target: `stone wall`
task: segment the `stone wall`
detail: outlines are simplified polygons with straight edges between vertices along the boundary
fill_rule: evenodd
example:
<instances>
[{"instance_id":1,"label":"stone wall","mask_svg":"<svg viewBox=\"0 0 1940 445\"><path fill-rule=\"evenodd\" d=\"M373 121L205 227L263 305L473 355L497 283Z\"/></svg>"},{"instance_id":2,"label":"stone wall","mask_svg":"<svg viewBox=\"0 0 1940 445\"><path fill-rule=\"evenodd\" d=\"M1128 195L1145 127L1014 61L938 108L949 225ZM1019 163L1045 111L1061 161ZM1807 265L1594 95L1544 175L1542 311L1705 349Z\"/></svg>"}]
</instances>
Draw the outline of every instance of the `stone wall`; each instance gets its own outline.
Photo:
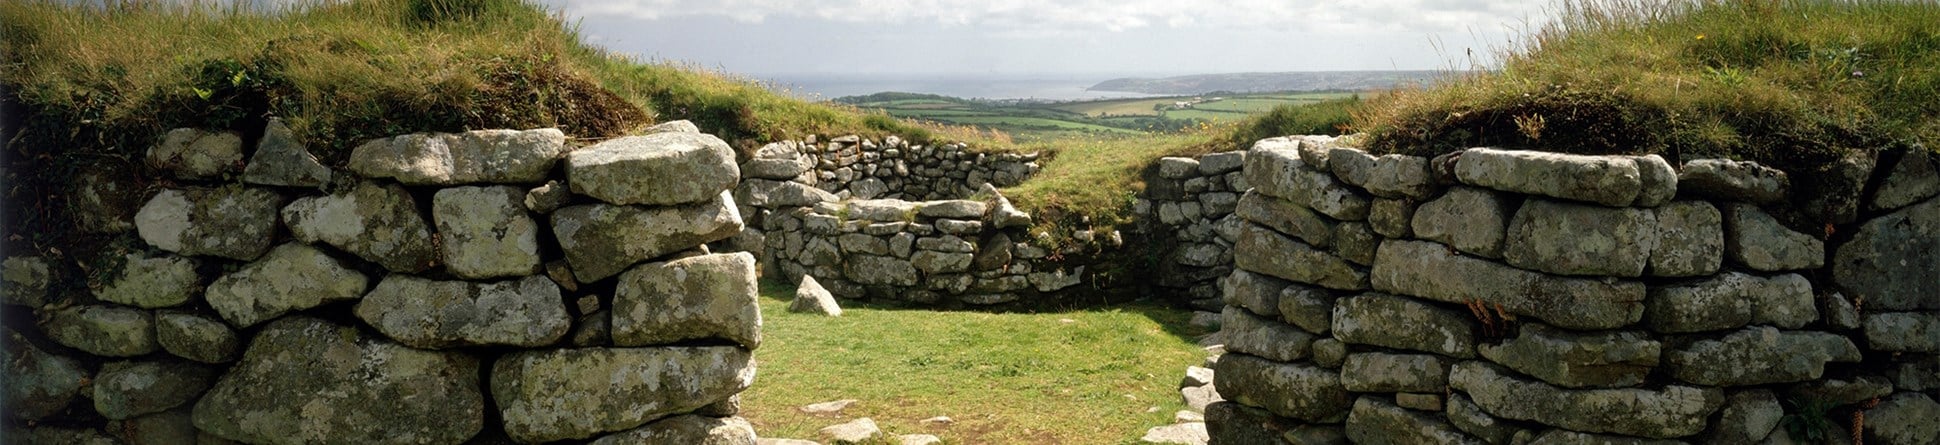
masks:
<instances>
[{"instance_id":1,"label":"stone wall","mask_svg":"<svg viewBox=\"0 0 1940 445\"><path fill-rule=\"evenodd\" d=\"M1222 304L1219 282L1233 271L1232 249L1242 223L1234 212L1243 193L1249 188L1241 171L1247 152L1234 151L1208 154L1197 157L1165 157L1146 169L1142 176L1146 187L1133 206L1139 234L1147 241L1140 244L1154 261L1151 291L1166 301L1185 302L1201 310L1218 311Z\"/></svg>"},{"instance_id":2,"label":"stone wall","mask_svg":"<svg viewBox=\"0 0 1940 445\"><path fill-rule=\"evenodd\" d=\"M1940 433L1940 258L1940 182L1928 151L1864 152L1846 182L1862 184L1835 195L1798 196L1783 172L1746 162L1693 159L1676 168L1657 156L1583 156L1476 148L1433 159L1397 155L1373 156L1325 137L1260 140L1246 155L1243 178L1252 188L1239 199L1234 272L1224 282L1223 354L1214 367L1220 401L1205 411L1213 443L1804 443L1933 444ZM1781 224L1789 204L1841 202L1853 210L1849 224ZM1790 438L1787 431L1822 435L1823 439Z\"/></svg>"},{"instance_id":3,"label":"stone wall","mask_svg":"<svg viewBox=\"0 0 1940 445\"><path fill-rule=\"evenodd\" d=\"M683 130L620 138L576 149L559 130L490 130L453 134L414 134L374 140L356 148L346 169L324 167L274 119L261 140L247 145L235 134L176 129L146 154L149 168L86 190L139 190L139 207L99 214L88 235L32 252L10 252L4 261L6 438L9 443L538 443L568 440L598 443L754 443L754 430L738 416L738 393L750 386L756 371L751 356L762 340L754 257L748 253L711 254L704 244L734 237L744 225L729 189L740 180L732 149L713 136Z\"/></svg>"},{"instance_id":4,"label":"stone wall","mask_svg":"<svg viewBox=\"0 0 1940 445\"><path fill-rule=\"evenodd\" d=\"M967 145L960 143L933 145L912 144L893 135L879 142L851 135L833 138L822 144L813 136L803 140L772 143L759 148L747 168L747 178L798 182L832 193L839 199L899 199L913 201L966 198L979 190L983 183L1007 188L1023 182L1039 170L1037 153L982 153L970 151Z\"/></svg>"},{"instance_id":5,"label":"stone wall","mask_svg":"<svg viewBox=\"0 0 1940 445\"><path fill-rule=\"evenodd\" d=\"M1098 251L1114 251L1126 243L1118 231L1095 233L1084 229L1058 240L1033 231L1033 216L1013 207L995 187L1015 185L1038 171L1037 154L990 154L969 152L960 143L925 148L889 136L882 144L848 135L818 146L813 140L773 143L761 147L739 167L746 177L734 191L741 213L747 216L749 228L719 248L756 254L765 274L792 283L809 274L837 297L945 307L1012 307L1071 299L1073 291L1097 289Z\"/></svg>"},{"instance_id":6,"label":"stone wall","mask_svg":"<svg viewBox=\"0 0 1940 445\"><path fill-rule=\"evenodd\" d=\"M834 295L845 298L908 302L929 306L982 306L1042 303L1084 282L1087 264L1062 259L1061 253L1027 238L1031 217L1014 209L992 190L988 201L954 200L911 202L896 200L829 201L770 214L763 227L769 229L766 248L772 270L791 282L810 274Z\"/></svg>"}]
</instances>

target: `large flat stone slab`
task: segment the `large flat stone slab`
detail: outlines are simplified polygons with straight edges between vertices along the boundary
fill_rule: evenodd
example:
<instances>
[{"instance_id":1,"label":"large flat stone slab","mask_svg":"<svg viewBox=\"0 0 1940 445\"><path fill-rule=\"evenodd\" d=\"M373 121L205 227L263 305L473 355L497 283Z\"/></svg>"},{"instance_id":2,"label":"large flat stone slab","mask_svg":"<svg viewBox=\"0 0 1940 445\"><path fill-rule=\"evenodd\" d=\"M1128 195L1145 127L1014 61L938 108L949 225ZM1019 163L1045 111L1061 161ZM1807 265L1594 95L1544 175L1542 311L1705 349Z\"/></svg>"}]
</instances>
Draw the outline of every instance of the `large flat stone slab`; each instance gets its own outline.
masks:
<instances>
[{"instance_id":1,"label":"large flat stone slab","mask_svg":"<svg viewBox=\"0 0 1940 445\"><path fill-rule=\"evenodd\" d=\"M476 183L543 183L565 149L566 135L559 130L549 128L530 130L480 130L461 133L416 133L368 141L353 149L348 169L364 178L392 178L402 183L414 185L450 185Z\"/></svg>"},{"instance_id":2,"label":"large flat stone slab","mask_svg":"<svg viewBox=\"0 0 1940 445\"><path fill-rule=\"evenodd\" d=\"M57 343L94 355L110 357L131 357L144 355L156 351L158 347L154 333L154 318L149 311L113 305L86 305L70 307L52 311L41 324L41 330L50 339Z\"/></svg>"},{"instance_id":3,"label":"large flat stone slab","mask_svg":"<svg viewBox=\"0 0 1940 445\"><path fill-rule=\"evenodd\" d=\"M408 191L396 184L383 185L367 180L346 193L300 198L282 210L282 216L294 237L306 243L326 243L380 265L393 272L412 273L423 271L435 265L439 257L432 240L429 227Z\"/></svg>"},{"instance_id":4,"label":"large flat stone slab","mask_svg":"<svg viewBox=\"0 0 1940 445\"><path fill-rule=\"evenodd\" d=\"M1522 378L1496 365L1480 361L1470 361L1456 364L1450 375L1450 386L1463 392L1487 413L1497 417L1529 421L1581 432L1608 433L1653 438L1673 438L1697 434L1705 428L1709 416L1723 405L1724 397L1722 390L1670 384L1660 389L1603 389L1569 390Z\"/></svg>"},{"instance_id":5,"label":"large flat stone slab","mask_svg":"<svg viewBox=\"0 0 1940 445\"><path fill-rule=\"evenodd\" d=\"M1636 208L1616 208L1535 198L1525 201L1509 224L1505 238L1504 258L1509 264L1520 268L1560 275L1637 277L1642 275L1656 246L1658 226L1652 210Z\"/></svg>"},{"instance_id":6,"label":"large flat stone slab","mask_svg":"<svg viewBox=\"0 0 1940 445\"><path fill-rule=\"evenodd\" d=\"M529 276L522 279L493 282L441 281L398 274L388 276L358 303L354 314L383 334L405 345L420 349L441 349L464 346L502 345L524 347L536 347L553 344L566 335L571 323L557 285L543 276Z\"/></svg>"},{"instance_id":7,"label":"large flat stone slab","mask_svg":"<svg viewBox=\"0 0 1940 445\"><path fill-rule=\"evenodd\" d=\"M1934 271L1940 269L1940 198L1932 199L1873 219L1862 224L1851 240L1840 246L1833 255L1833 279L1854 298L1863 298L1868 308L1888 310L1940 310L1940 279L1936 279Z\"/></svg>"},{"instance_id":8,"label":"large flat stone slab","mask_svg":"<svg viewBox=\"0 0 1940 445\"><path fill-rule=\"evenodd\" d=\"M1455 175L1462 183L1499 190L1601 204L1606 206L1623 207L1635 204L1645 207L1660 205L1674 195L1677 185L1677 178L1664 161L1654 156L1592 156L1533 151L1504 150L1489 148L1471 148L1461 153L1454 168Z\"/></svg>"},{"instance_id":9,"label":"large flat stone slab","mask_svg":"<svg viewBox=\"0 0 1940 445\"><path fill-rule=\"evenodd\" d=\"M745 251L735 253L703 255L637 266L620 276L613 300L612 337L617 346L639 346L673 344L685 341L715 339L730 341L752 350L760 345L762 320L756 299L758 288L754 257Z\"/></svg>"},{"instance_id":10,"label":"large flat stone slab","mask_svg":"<svg viewBox=\"0 0 1940 445\"><path fill-rule=\"evenodd\" d=\"M1295 142L1287 139L1276 138L1259 141L1246 156L1244 174L1247 183L1260 193L1288 200L1338 220L1362 220L1366 218L1369 204L1368 198L1339 181L1324 169L1326 164L1310 164L1302 161Z\"/></svg>"},{"instance_id":11,"label":"large flat stone slab","mask_svg":"<svg viewBox=\"0 0 1940 445\"><path fill-rule=\"evenodd\" d=\"M735 186L741 175L732 148L715 136L697 133L671 132L611 139L589 147L573 151L567 155L568 181L573 192L618 205L670 205L704 202Z\"/></svg>"},{"instance_id":12,"label":"large flat stone slab","mask_svg":"<svg viewBox=\"0 0 1940 445\"><path fill-rule=\"evenodd\" d=\"M267 444L391 444L458 443L469 439L483 428L484 404L478 360L464 353L417 350L362 334L354 327L337 325L310 317L294 316L273 321L257 334L240 362L226 373L194 406L195 428L229 440Z\"/></svg>"},{"instance_id":13,"label":"large flat stone slab","mask_svg":"<svg viewBox=\"0 0 1940 445\"><path fill-rule=\"evenodd\" d=\"M1438 444L1483 445L1484 442L1457 429L1439 416L1430 413L1406 409L1382 398L1374 396L1362 396L1357 399L1347 420L1345 429L1346 437L1355 443Z\"/></svg>"},{"instance_id":14,"label":"large flat stone slab","mask_svg":"<svg viewBox=\"0 0 1940 445\"><path fill-rule=\"evenodd\" d=\"M156 248L184 255L206 255L245 261L254 260L269 249L277 227L277 211L284 199L270 190L245 187L165 189L145 203L135 215L135 226L141 239Z\"/></svg>"},{"instance_id":15,"label":"large flat stone slab","mask_svg":"<svg viewBox=\"0 0 1940 445\"><path fill-rule=\"evenodd\" d=\"M1771 326L1751 326L1712 340L1700 340L1664 353L1666 369L1670 369L1670 377L1711 387L1740 387L1817 379L1826 372L1826 361L1859 361L1859 347L1843 336L1808 330L1780 330Z\"/></svg>"},{"instance_id":16,"label":"large flat stone slab","mask_svg":"<svg viewBox=\"0 0 1940 445\"><path fill-rule=\"evenodd\" d=\"M1472 315L1454 310L1437 307L1411 298L1375 293L1368 293L1339 300L1334 308L1332 332L1334 337L1344 342L1434 353L1459 358L1471 358L1475 356L1475 326Z\"/></svg>"},{"instance_id":17,"label":"large flat stone slab","mask_svg":"<svg viewBox=\"0 0 1940 445\"><path fill-rule=\"evenodd\" d=\"M1559 327L1588 330L1617 328L1637 322L1642 316L1645 287L1641 282L1560 277L1519 269L1486 260L1458 255L1444 245L1421 241L1387 240L1380 246L1370 277L1373 288L1379 291L1459 304L1477 301L1520 315L1532 316Z\"/></svg>"},{"instance_id":18,"label":"large flat stone slab","mask_svg":"<svg viewBox=\"0 0 1940 445\"><path fill-rule=\"evenodd\" d=\"M222 317L235 326L246 327L273 319L287 313L311 308L337 301L353 300L362 296L368 284L368 278L358 271L348 268L317 248L301 243L292 242L279 246L260 260L215 280L206 290L205 299Z\"/></svg>"},{"instance_id":19,"label":"large flat stone slab","mask_svg":"<svg viewBox=\"0 0 1940 445\"><path fill-rule=\"evenodd\" d=\"M618 274L635 263L732 237L744 228L743 221L728 192L720 192L716 200L680 206L651 207L593 204L565 207L551 214L553 231L579 282L590 283Z\"/></svg>"},{"instance_id":20,"label":"large flat stone slab","mask_svg":"<svg viewBox=\"0 0 1940 445\"><path fill-rule=\"evenodd\" d=\"M1429 158L1398 154L1389 154L1376 157L1358 149L1345 147L1334 147L1328 154L1328 167L1337 178L1351 185L1365 189L1372 195L1383 198L1410 198L1419 200L1431 197L1437 189L1430 175Z\"/></svg>"},{"instance_id":21,"label":"large flat stone slab","mask_svg":"<svg viewBox=\"0 0 1940 445\"><path fill-rule=\"evenodd\" d=\"M1682 191L1698 197L1729 201L1736 201L1760 204L1775 202L1784 199L1789 191L1790 182L1785 172L1748 161L1734 161L1726 159L1699 159L1685 162L1679 174L1679 183Z\"/></svg>"},{"instance_id":22,"label":"large flat stone slab","mask_svg":"<svg viewBox=\"0 0 1940 445\"><path fill-rule=\"evenodd\" d=\"M694 410L737 394L751 385L756 371L749 351L731 346L706 347L594 348L515 352L502 357L492 367L491 392L502 416L506 433L514 440L527 443L580 439L632 429L669 415Z\"/></svg>"},{"instance_id":23,"label":"large flat stone slab","mask_svg":"<svg viewBox=\"0 0 1940 445\"><path fill-rule=\"evenodd\" d=\"M1287 324L1257 316L1237 307L1227 306L1221 315L1220 331L1226 340L1225 344L1228 351L1249 354L1281 362L1293 362L1308 357L1310 343L1315 339L1314 335Z\"/></svg>"},{"instance_id":24,"label":"large flat stone slab","mask_svg":"<svg viewBox=\"0 0 1940 445\"><path fill-rule=\"evenodd\" d=\"M1509 195L1485 189L1459 186L1449 189L1444 195L1421 205L1414 211L1410 226L1415 236L1423 240L1440 242L1468 254L1490 258L1501 258L1508 224L1514 214L1512 209L1517 203Z\"/></svg>"},{"instance_id":25,"label":"large flat stone slab","mask_svg":"<svg viewBox=\"0 0 1940 445\"><path fill-rule=\"evenodd\" d=\"M1239 268L1288 280L1342 290L1359 290L1367 288L1367 273L1335 255L1261 226L1246 223L1241 229L1239 239L1233 248L1234 264Z\"/></svg>"},{"instance_id":26,"label":"large flat stone slab","mask_svg":"<svg viewBox=\"0 0 1940 445\"><path fill-rule=\"evenodd\" d=\"M1792 274L1764 277L1736 272L1728 272L1706 279L1650 287L1645 305L1645 324L1655 332L1668 333L1689 333L1732 329L1751 324L1766 324L1795 329L1817 320L1819 315L1810 282L1801 275Z\"/></svg>"},{"instance_id":27,"label":"large flat stone slab","mask_svg":"<svg viewBox=\"0 0 1940 445\"><path fill-rule=\"evenodd\" d=\"M1337 222L1329 218L1293 202L1249 190L1238 200L1235 212L1239 217L1301 240L1317 247L1325 248L1331 246Z\"/></svg>"},{"instance_id":28,"label":"large flat stone slab","mask_svg":"<svg viewBox=\"0 0 1940 445\"><path fill-rule=\"evenodd\" d=\"M1662 345L1642 331L1625 331L1577 332L1553 328L1540 324L1531 323L1522 325L1517 336L1495 345L1484 344L1479 347L1481 355L1491 361L1540 379L1550 384L1571 388L1611 388L1635 386L1642 383L1659 362Z\"/></svg>"},{"instance_id":29,"label":"large flat stone slab","mask_svg":"<svg viewBox=\"0 0 1940 445\"><path fill-rule=\"evenodd\" d=\"M1322 423L1344 417L1352 403L1350 395L1341 385L1338 372L1307 364L1280 363L1245 354L1230 353L1225 355L1215 364L1216 386L1225 399L1268 410L1277 415Z\"/></svg>"}]
</instances>

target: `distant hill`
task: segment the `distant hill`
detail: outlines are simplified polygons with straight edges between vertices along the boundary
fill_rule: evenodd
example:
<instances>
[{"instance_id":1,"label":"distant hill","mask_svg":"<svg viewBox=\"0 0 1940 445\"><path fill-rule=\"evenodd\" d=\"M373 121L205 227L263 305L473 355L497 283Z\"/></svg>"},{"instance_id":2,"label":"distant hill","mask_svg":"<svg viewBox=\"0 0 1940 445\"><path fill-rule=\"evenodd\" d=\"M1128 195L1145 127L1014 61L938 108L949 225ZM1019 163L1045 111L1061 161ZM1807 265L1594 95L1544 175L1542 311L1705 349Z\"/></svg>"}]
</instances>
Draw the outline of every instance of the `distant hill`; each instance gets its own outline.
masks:
<instances>
[{"instance_id":1,"label":"distant hill","mask_svg":"<svg viewBox=\"0 0 1940 445\"><path fill-rule=\"evenodd\" d=\"M1121 78L1108 80L1089 87L1088 90L1175 95L1194 95L1218 92L1248 93L1286 91L1357 91L1389 88L1406 83L1431 83L1434 79L1450 73L1442 71L1327 71L1323 72L1289 72L1206 74L1158 78Z\"/></svg>"}]
</instances>

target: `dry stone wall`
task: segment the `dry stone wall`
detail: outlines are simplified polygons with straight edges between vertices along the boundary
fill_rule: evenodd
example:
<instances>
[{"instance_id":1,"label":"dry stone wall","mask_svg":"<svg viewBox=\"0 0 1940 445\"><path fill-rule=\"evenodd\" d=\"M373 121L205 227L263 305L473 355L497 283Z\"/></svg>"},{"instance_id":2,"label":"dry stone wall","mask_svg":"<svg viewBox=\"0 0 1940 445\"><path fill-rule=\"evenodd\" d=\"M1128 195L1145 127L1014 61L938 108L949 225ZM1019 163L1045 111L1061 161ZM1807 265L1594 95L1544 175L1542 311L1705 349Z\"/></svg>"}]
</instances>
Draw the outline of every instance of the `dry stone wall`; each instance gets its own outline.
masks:
<instances>
[{"instance_id":1,"label":"dry stone wall","mask_svg":"<svg viewBox=\"0 0 1940 445\"><path fill-rule=\"evenodd\" d=\"M711 253L705 244L735 237L744 225L731 190L741 177L729 145L711 135L677 131L619 138L577 148L555 129L402 135L357 146L346 170L334 170L319 163L274 119L262 139L247 147L236 134L177 129L147 154L152 174L174 181L147 192L139 207L101 215L92 227L108 247L51 246L39 253L11 252L4 261L6 442L13 443L539 443L594 440L598 443L755 443L753 428L737 416L738 395L754 382L752 352L762 343L754 256L747 253Z\"/></svg>"},{"instance_id":2,"label":"dry stone wall","mask_svg":"<svg viewBox=\"0 0 1940 445\"><path fill-rule=\"evenodd\" d=\"M1133 206L1139 234L1147 240L1141 244L1153 264L1149 265L1154 274L1150 291L1164 300L1187 303L1201 310L1217 311L1223 306L1219 282L1233 271L1232 249L1237 240L1240 218L1235 212L1248 186L1240 169L1245 163L1245 150L1202 155L1198 157L1164 157L1142 173L1146 188Z\"/></svg>"},{"instance_id":3,"label":"dry stone wall","mask_svg":"<svg viewBox=\"0 0 1940 445\"><path fill-rule=\"evenodd\" d=\"M995 187L1018 184L1037 171L1036 154L988 154L968 152L964 145L916 146L891 136L880 143L844 135L825 144L791 141L763 145L740 168L747 177L735 190L736 200L750 227L720 247L724 250L754 252L766 273L792 283L811 275L835 297L947 307L1006 307L1050 302L1086 288L1097 268L1091 258L1073 254L1124 245L1119 232L1073 234L1075 242L1053 243L1043 233L1033 233L1033 215L1017 210Z\"/></svg>"},{"instance_id":4,"label":"dry stone wall","mask_svg":"<svg viewBox=\"0 0 1940 445\"><path fill-rule=\"evenodd\" d=\"M798 141L786 141L768 144L758 149L750 165L744 165L750 178L790 181L813 186L833 194L839 199L896 199L914 201L968 198L985 184L1007 187L1019 184L1039 171L1037 153L983 153L971 151L966 144L954 143L935 145L912 144L893 135L879 141L850 135L837 137L821 142L814 136Z\"/></svg>"},{"instance_id":5,"label":"dry stone wall","mask_svg":"<svg viewBox=\"0 0 1940 445\"><path fill-rule=\"evenodd\" d=\"M1940 263L1940 186L1931 152L1920 150L1860 153L1874 169L1853 172L1858 187L1822 196L1801 196L1789 187L1785 173L1749 162L1697 159L1676 167L1656 156L1586 156L1476 148L1432 159L1399 155L1375 156L1322 136L1263 139L1245 154L1237 234L1231 248L1236 269L1223 281L1225 354L1214 365L1220 401L1205 408L1212 443L1825 443L1934 444L1940 436ZM1806 227L1781 223L1787 203L1842 203L1823 208L1853 208L1852 222Z\"/></svg>"}]
</instances>

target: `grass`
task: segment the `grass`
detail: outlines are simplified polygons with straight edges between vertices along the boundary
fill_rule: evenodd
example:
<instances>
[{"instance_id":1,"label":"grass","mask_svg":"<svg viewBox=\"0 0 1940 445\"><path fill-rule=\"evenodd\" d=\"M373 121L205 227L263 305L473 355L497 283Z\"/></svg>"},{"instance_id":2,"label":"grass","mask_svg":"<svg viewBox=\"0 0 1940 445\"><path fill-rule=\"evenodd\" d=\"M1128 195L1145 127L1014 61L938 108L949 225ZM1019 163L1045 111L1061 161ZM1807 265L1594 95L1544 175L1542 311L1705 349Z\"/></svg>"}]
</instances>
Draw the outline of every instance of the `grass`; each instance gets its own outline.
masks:
<instances>
[{"instance_id":1,"label":"grass","mask_svg":"<svg viewBox=\"0 0 1940 445\"><path fill-rule=\"evenodd\" d=\"M29 121L28 130L36 142L76 142L125 150L145 149L151 136L173 127L235 128L247 131L265 116L282 116L326 157L366 138L407 132L558 126L574 137L609 137L661 120L688 119L728 140L779 140L813 134L899 135L917 141L956 136L852 108L795 99L736 76L684 66L644 62L582 43L576 29L541 7L516 0L369 0L305 3L281 9L166 2L126 2L105 7L36 0L0 1L6 62L0 76L21 104L46 116L44 121L79 125L83 137L65 137Z\"/></svg>"},{"instance_id":2,"label":"grass","mask_svg":"<svg viewBox=\"0 0 1940 445\"><path fill-rule=\"evenodd\" d=\"M1056 209L1056 215L1039 215L1040 229L1064 236L1068 230L1088 228L1068 222L1083 218L1091 221L1090 227L1106 229L1130 222L1130 206L1143 186L1139 172L1159 158L1169 156L1189 156L1213 151L1214 132L1209 129L1175 133L1150 133L1134 136L1067 139L1040 145L1052 157L1031 180L1003 190L1003 194L1027 209Z\"/></svg>"},{"instance_id":3,"label":"grass","mask_svg":"<svg viewBox=\"0 0 1940 445\"><path fill-rule=\"evenodd\" d=\"M300 2L280 8L198 2L75 2L46 0L0 0L0 101L11 162L8 196L10 236L68 238L74 226L58 192L82 168L139 168L139 157L168 129L183 127L235 130L252 140L269 117L281 117L326 164L344 165L350 148L368 138L423 131L558 127L571 136L589 140L622 135L658 121L686 119L746 150L760 142L823 135L899 136L920 143L963 141L984 150L1002 151L1014 145L1000 135L970 128L914 123L845 106L802 101L734 76L684 66L645 62L584 44L575 28L541 6L519 0L369 0Z\"/></svg>"},{"instance_id":4,"label":"grass","mask_svg":"<svg viewBox=\"0 0 1940 445\"><path fill-rule=\"evenodd\" d=\"M899 434L935 434L949 443L1133 443L1150 427L1172 423L1173 412L1184 408L1177 389L1184 367L1202 362L1205 352L1190 339L1201 332L1187 325L1187 312L1143 306L1110 307L1059 313L995 313L894 310L850 304L839 318L785 312L793 287L765 280L760 303L764 318L764 344L757 350L758 372L755 385L742 395L742 412L763 436L817 440L819 428L869 416L887 432ZM858 399L839 415L810 415L799 410L803 405L840 399ZM955 421L948 425L924 425L921 420L946 415Z\"/></svg>"},{"instance_id":5,"label":"grass","mask_svg":"<svg viewBox=\"0 0 1940 445\"><path fill-rule=\"evenodd\" d=\"M1371 99L1353 124L1368 133L1371 149L1429 155L1475 146L1502 146L1580 153L1660 153L1671 159L1718 156L1754 160L1799 174L1819 170L1850 150L1900 144L1940 142L1940 56L1940 5L1931 2L1787 0L1693 0L1689 1L1585 0L1564 2L1558 20L1533 31L1518 46L1503 49L1500 69L1449 80L1432 89L1403 91Z\"/></svg>"}]
</instances>

